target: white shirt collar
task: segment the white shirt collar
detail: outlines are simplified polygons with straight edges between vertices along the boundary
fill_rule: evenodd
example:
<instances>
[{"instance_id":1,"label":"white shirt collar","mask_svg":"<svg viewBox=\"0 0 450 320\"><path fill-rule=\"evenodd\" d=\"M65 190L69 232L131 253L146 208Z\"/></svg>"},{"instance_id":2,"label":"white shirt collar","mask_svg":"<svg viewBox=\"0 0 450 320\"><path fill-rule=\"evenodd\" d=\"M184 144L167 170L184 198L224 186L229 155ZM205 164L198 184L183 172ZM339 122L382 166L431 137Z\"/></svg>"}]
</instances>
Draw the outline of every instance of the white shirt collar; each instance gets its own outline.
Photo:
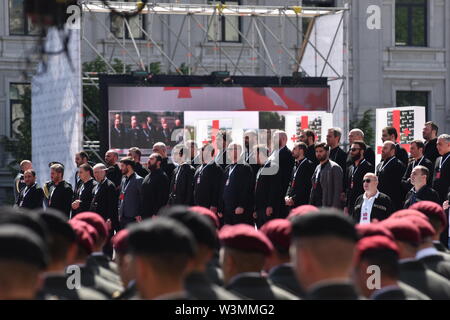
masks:
<instances>
[{"instance_id":1,"label":"white shirt collar","mask_svg":"<svg viewBox=\"0 0 450 320\"><path fill-rule=\"evenodd\" d=\"M363 195L363 199L366 200L370 200L378 198L378 197L380 193L378 190L377 192L373 197L369 198L368 199L365 192Z\"/></svg>"},{"instance_id":2,"label":"white shirt collar","mask_svg":"<svg viewBox=\"0 0 450 320\"><path fill-rule=\"evenodd\" d=\"M429 247L429 248L422 249L418 251L416 255L416 259L421 259L430 256L434 256L439 255L439 253L437 249L433 247Z\"/></svg>"}]
</instances>

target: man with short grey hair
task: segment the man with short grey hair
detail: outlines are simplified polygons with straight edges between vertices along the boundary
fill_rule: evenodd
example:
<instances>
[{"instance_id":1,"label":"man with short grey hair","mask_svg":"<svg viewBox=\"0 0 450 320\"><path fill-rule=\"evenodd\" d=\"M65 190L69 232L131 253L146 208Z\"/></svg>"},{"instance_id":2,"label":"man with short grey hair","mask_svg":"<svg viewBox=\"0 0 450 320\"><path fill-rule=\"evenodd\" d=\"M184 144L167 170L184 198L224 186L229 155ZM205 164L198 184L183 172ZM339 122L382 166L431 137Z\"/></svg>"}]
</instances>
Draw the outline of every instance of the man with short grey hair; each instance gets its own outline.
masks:
<instances>
[{"instance_id":1,"label":"man with short grey hair","mask_svg":"<svg viewBox=\"0 0 450 320\"><path fill-rule=\"evenodd\" d=\"M152 152L160 154L162 158L161 167L161 168L166 174L169 179L169 181L171 181L173 172L174 172L175 168L175 166L173 162L169 160L167 152L167 148L165 144L162 142L158 142L153 145L153 147Z\"/></svg>"},{"instance_id":2,"label":"man with short grey hair","mask_svg":"<svg viewBox=\"0 0 450 320\"><path fill-rule=\"evenodd\" d=\"M348 135L349 145L350 146L356 141L364 141L364 136L365 138L364 132L360 129L356 128L351 130L350 131ZM364 155L364 159L370 163L374 165L375 163L375 155L374 151L370 146L366 144L367 146ZM352 162L350 152L349 150L347 161L347 165L350 165Z\"/></svg>"},{"instance_id":3,"label":"man with short grey hair","mask_svg":"<svg viewBox=\"0 0 450 320\"><path fill-rule=\"evenodd\" d=\"M340 166L344 172L346 171L346 167L347 155L342 149L340 146L340 142L342 134L342 130L339 128L330 128L326 137L326 139L327 143L330 148L330 153L329 158Z\"/></svg>"}]
</instances>

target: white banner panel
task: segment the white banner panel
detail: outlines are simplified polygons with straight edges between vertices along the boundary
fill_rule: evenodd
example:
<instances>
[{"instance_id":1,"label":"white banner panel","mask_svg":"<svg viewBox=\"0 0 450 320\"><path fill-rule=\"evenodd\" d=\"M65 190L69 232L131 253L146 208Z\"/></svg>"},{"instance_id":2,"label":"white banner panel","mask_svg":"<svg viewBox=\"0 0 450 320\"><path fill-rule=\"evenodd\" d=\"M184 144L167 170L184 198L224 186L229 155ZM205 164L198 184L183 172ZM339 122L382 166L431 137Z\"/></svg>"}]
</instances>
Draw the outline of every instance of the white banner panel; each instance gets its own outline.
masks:
<instances>
[{"instance_id":1,"label":"white banner panel","mask_svg":"<svg viewBox=\"0 0 450 320\"><path fill-rule=\"evenodd\" d=\"M71 30L68 51L70 61L64 52L59 54L49 55L46 65L39 65L39 73L32 79L32 162L37 174L38 182L42 187L44 182L50 179L48 164L52 161L57 161L63 163L65 167L64 179L73 184L76 167L74 160L75 153L80 151L82 147L82 101L81 80L80 37L79 30ZM47 36L46 49L50 52L57 52L62 50L65 31L50 29Z\"/></svg>"},{"instance_id":2,"label":"white banner panel","mask_svg":"<svg viewBox=\"0 0 450 320\"><path fill-rule=\"evenodd\" d=\"M382 134L382 129L387 126L391 126L397 129L399 135L397 141L409 154L410 143L413 141L418 139L423 140L422 131L424 125L426 121L426 112L425 107L413 107L406 107L388 108L376 109L376 166L381 160L381 151L383 143L381 138Z\"/></svg>"}]
</instances>

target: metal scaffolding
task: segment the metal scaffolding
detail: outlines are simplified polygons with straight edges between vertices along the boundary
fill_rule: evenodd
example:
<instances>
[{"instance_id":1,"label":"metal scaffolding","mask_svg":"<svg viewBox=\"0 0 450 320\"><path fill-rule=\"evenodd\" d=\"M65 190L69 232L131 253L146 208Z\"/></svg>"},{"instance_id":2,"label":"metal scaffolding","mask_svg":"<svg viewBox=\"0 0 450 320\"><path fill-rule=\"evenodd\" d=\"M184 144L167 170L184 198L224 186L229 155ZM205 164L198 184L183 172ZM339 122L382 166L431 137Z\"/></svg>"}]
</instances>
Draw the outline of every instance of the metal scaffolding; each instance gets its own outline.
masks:
<instances>
[{"instance_id":1,"label":"metal scaffolding","mask_svg":"<svg viewBox=\"0 0 450 320\"><path fill-rule=\"evenodd\" d=\"M134 20L123 19L123 31L127 30L133 49L128 48L124 31L122 39L118 38L102 20L98 18L97 13L111 13L111 8L120 13L128 13L136 10L136 2L109 2L108 6L101 1L94 1L84 0L81 4L83 12L83 19L89 19L105 30L114 43L114 50L117 46L124 57L128 58L136 69L148 71L150 63L145 63L140 47L133 35L132 26L142 33L147 48L153 47L157 50L163 59L168 71L173 69L177 74L183 74L175 58L178 50L182 49L186 51L186 65L188 74L208 74L212 67L205 64L205 47L212 47L214 54L214 70L222 70L222 61L232 66L231 75L249 75L243 69L242 64L245 48L251 52L251 71L256 74L256 61L264 65L270 74L261 74L281 77L291 74L283 74L282 68L287 62L283 61L282 54L286 55L289 62L293 64L294 71L303 71L305 75L310 76L300 66L303 50L307 44L313 46L307 35L303 40L302 17L311 19L308 30L312 26L314 18L340 12L344 12L345 17L342 22L347 34L348 15L349 7L340 8L289 6L225 5L219 2L210 4L149 3L139 13L148 17L149 30L144 29L141 24ZM222 17L232 16L250 20L246 25L246 30L228 20L226 25L238 34L241 41L236 47L240 48L237 58L232 56L226 49L228 45L218 40L217 34L218 30L217 25ZM348 37L346 33L344 42L345 62L346 67L343 74L336 72L336 76L328 80L345 79L341 94L344 98L344 108L348 109ZM171 51L165 43L159 42L153 35L152 27L156 20L177 40ZM116 73L110 63L110 59L98 50L95 43L91 43L82 30L82 41L107 65L111 73ZM162 16L175 15L183 17L179 29L175 30ZM286 30L290 26L296 33L296 45L290 49L286 43ZM97 85L97 79L88 74L83 74L83 85ZM266 37L272 39L277 45L275 52L271 52L263 33ZM202 32L202 41L193 45L192 34ZM325 56L317 50L318 54L332 70L333 67L329 59L329 54ZM270 26L267 19L277 19L277 31ZM84 146L96 145L86 136ZM199 18L206 16L209 22L205 25ZM215 34L212 39L210 33L213 26ZM86 113L93 114L85 104ZM182 39L182 35L186 35L186 39ZM85 23L82 23L83 30Z\"/></svg>"}]
</instances>

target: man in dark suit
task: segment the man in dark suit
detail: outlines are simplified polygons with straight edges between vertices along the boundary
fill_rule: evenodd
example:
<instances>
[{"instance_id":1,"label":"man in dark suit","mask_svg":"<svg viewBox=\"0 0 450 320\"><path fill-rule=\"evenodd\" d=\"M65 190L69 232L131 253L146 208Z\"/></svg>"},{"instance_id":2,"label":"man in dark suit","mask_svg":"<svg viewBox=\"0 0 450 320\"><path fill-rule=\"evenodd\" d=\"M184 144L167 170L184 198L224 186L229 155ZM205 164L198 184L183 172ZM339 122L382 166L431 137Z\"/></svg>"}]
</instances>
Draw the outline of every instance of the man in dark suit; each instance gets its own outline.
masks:
<instances>
[{"instance_id":1,"label":"man in dark suit","mask_svg":"<svg viewBox=\"0 0 450 320\"><path fill-rule=\"evenodd\" d=\"M406 196L405 201L404 208L408 208L412 205L417 202L424 201L431 201L436 203L440 203L438 193L426 184L430 175L430 171L426 167L419 165L413 169L410 177L410 181L413 186Z\"/></svg>"},{"instance_id":2,"label":"man in dark suit","mask_svg":"<svg viewBox=\"0 0 450 320\"><path fill-rule=\"evenodd\" d=\"M292 225L292 247L291 251L294 255L292 259L298 281L306 293L306 299L315 300L355 300L359 298L350 278L357 237L357 233L353 223L350 218L345 216L339 211L327 208L314 213L309 213L293 218Z\"/></svg>"},{"instance_id":3,"label":"man in dark suit","mask_svg":"<svg viewBox=\"0 0 450 320\"><path fill-rule=\"evenodd\" d=\"M83 212L88 211L91 205L93 197L93 189L97 184L93 176L93 171L92 167L88 164L82 164L79 168L79 177L82 182L80 186L74 194L72 205L72 213L71 217L73 218L76 214Z\"/></svg>"},{"instance_id":4,"label":"man in dark suit","mask_svg":"<svg viewBox=\"0 0 450 320\"><path fill-rule=\"evenodd\" d=\"M404 165L395 155L397 151L394 142L390 141L385 141L382 150L382 160L377 167L376 172L379 183L378 188L380 192L389 196L393 203L393 207L394 211L399 210L403 208L404 192L402 189L401 180L404 175L405 169Z\"/></svg>"},{"instance_id":5,"label":"man in dark suit","mask_svg":"<svg viewBox=\"0 0 450 320\"><path fill-rule=\"evenodd\" d=\"M394 240L382 235L374 235L365 237L358 242L356 256L357 258L354 264L353 273L354 282L358 288L360 293L366 298L373 300L429 300L429 298L416 290L406 285L399 281L399 263L398 265L399 252L398 247ZM380 278L380 287L370 287L367 285L370 281L369 277L373 274L367 271L370 270L370 266L377 266L381 269Z\"/></svg>"},{"instance_id":6,"label":"man in dark suit","mask_svg":"<svg viewBox=\"0 0 450 320\"><path fill-rule=\"evenodd\" d=\"M117 148L122 149L125 145L126 133L124 129L123 125L120 121L120 119L116 119L115 118L113 127L111 129L110 136L111 146L109 146L113 148Z\"/></svg>"},{"instance_id":7,"label":"man in dark suit","mask_svg":"<svg viewBox=\"0 0 450 320\"><path fill-rule=\"evenodd\" d=\"M119 230L118 219L118 200L116 188L113 182L109 180L106 176L107 169L105 165L101 164L96 164L93 169L95 179L97 183L93 190L93 198L89 210L93 212L98 213L107 223L112 225L112 231Z\"/></svg>"},{"instance_id":8,"label":"man in dark suit","mask_svg":"<svg viewBox=\"0 0 450 320\"><path fill-rule=\"evenodd\" d=\"M290 221L286 219L274 219L263 225L260 231L266 235L274 247L274 253L266 260L265 269L271 282L275 285L299 297L304 297L304 292L297 280L295 274L293 267L291 263L291 258L289 252L291 240L292 226Z\"/></svg>"},{"instance_id":9,"label":"man in dark suit","mask_svg":"<svg viewBox=\"0 0 450 320\"><path fill-rule=\"evenodd\" d=\"M82 181L79 176L79 169L81 165L85 164L89 164L89 158L88 154L84 151L82 151L75 154L75 162L77 169L76 173L75 174L75 178L74 183L75 181L73 192L76 193L79 189L83 182Z\"/></svg>"},{"instance_id":10,"label":"man in dark suit","mask_svg":"<svg viewBox=\"0 0 450 320\"><path fill-rule=\"evenodd\" d=\"M159 154L153 153L148 160L148 168L150 169L150 173L144 179L142 183L142 200L143 210L142 214L144 219L151 217L157 214L159 210L167 204L169 196L169 180L167 176L161 168L162 158Z\"/></svg>"},{"instance_id":11,"label":"man in dark suit","mask_svg":"<svg viewBox=\"0 0 450 320\"><path fill-rule=\"evenodd\" d=\"M294 158L295 162L294 166L292 170L291 177L288 189L286 193L285 204L291 209L304 205L309 203L309 199L312 185L311 179L315 168L312 162L306 158L307 146L304 142L297 142L292 150L292 154Z\"/></svg>"},{"instance_id":12,"label":"man in dark suit","mask_svg":"<svg viewBox=\"0 0 450 320\"><path fill-rule=\"evenodd\" d=\"M24 179L24 172L30 169L32 169L32 165L31 161L27 160L23 160L20 164L20 171L17 175L14 180L14 197L16 203L17 201L20 191L26 186Z\"/></svg>"},{"instance_id":13,"label":"man in dark suit","mask_svg":"<svg viewBox=\"0 0 450 320\"><path fill-rule=\"evenodd\" d=\"M195 299L204 300L221 300L240 299L234 295L223 288L215 284L208 278L207 271L207 266L213 257L219 244L216 229L211 220L199 213L191 210L185 206L174 206L165 208L160 212L160 216L173 219L184 225L193 235L196 241L198 249L190 263L191 267L184 281L184 287L188 294Z\"/></svg>"},{"instance_id":14,"label":"man in dark suit","mask_svg":"<svg viewBox=\"0 0 450 320\"><path fill-rule=\"evenodd\" d=\"M143 139L144 144L143 148L148 149L150 149L154 144L157 137L157 131L155 125L154 127L152 116L151 118L150 116L146 118L146 122L144 123L142 127Z\"/></svg>"},{"instance_id":15,"label":"man in dark suit","mask_svg":"<svg viewBox=\"0 0 450 320\"><path fill-rule=\"evenodd\" d=\"M201 155L203 163L202 165L198 167L194 175L194 205L201 206L207 208L216 213L218 209L221 185L223 178L223 172L221 168L214 160L214 156L215 150L211 144L205 144L201 149Z\"/></svg>"},{"instance_id":16,"label":"man in dark suit","mask_svg":"<svg viewBox=\"0 0 450 320\"><path fill-rule=\"evenodd\" d=\"M439 195L440 201L443 202L447 199L447 195L449 191L450 185L450 135L444 134L438 137L437 147L440 157L436 161L434 173L433 185L433 189L437 191Z\"/></svg>"},{"instance_id":17,"label":"man in dark suit","mask_svg":"<svg viewBox=\"0 0 450 320\"><path fill-rule=\"evenodd\" d=\"M425 158L429 159L432 163L434 166L436 159L440 156L437 147L437 143L438 127L434 122L430 121L430 122L425 123L422 133L425 141L425 147L424 154Z\"/></svg>"},{"instance_id":18,"label":"man in dark suit","mask_svg":"<svg viewBox=\"0 0 450 320\"><path fill-rule=\"evenodd\" d=\"M134 169L137 174L143 178L148 174L148 170L142 166L141 161L142 153L139 148L135 147L133 147L129 149L128 154L127 156L132 158L134 160L135 164Z\"/></svg>"},{"instance_id":19,"label":"man in dark suit","mask_svg":"<svg viewBox=\"0 0 450 320\"><path fill-rule=\"evenodd\" d=\"M252 180L253 174L250 166L245 163L239 163L238 161L242 152L242 148L239 144L231 143L228 147L227 154L231 163L225 170L223 177L221 196L218 214L220 218L223 218L225 224L234 224L243 223L252 224L253 222L252 212L253 208L253 188L254 184Z\"/></svg>"},{"instance_id":20,"label":"man in dark suit","mask_svg":"<svg viewBox=\"0 0 450 320\"><path fill-rule=\"evenodd\" d=\"M424 156L423 152L425 147L424 143L420 140L416 140L410 143L410 153L413 160L409 162L408 166L402 179L402 186L407 193L412 187L410 180L411 174L414 167L421 165L427 168L431 174L434 171L434 164ZM430 174L427 181L427 185L431 187L432 183L432 175Z\"/></svg>"},{"instance_id":21,"label":"man in dark suit","mask_svg":"<svg viewBox=\"0 0 450 320\"><path fill-rule=\"evenodd\" d=\"M416 257L421 240L420 231L419 227L407 218L397 218L385 220L382 224L390 230L394 237L399 249L400 281L401 281L425 294L432 299L442 300L446 300L450 299L450 283L447 279L426 268L422 262L416 259Z\"/></svg>"},{"instance_id":22,"label":"man in dark suit","mask_svg":"<svg viewBox=\"0 0 450 320\"><path fill-rule=\"evenodd\" d=\"M385 194L378 191L378 179L376 175L372 173L366 173L363 179L363 187L365 192L357 198L354 204L354 211L352 216L355 222L355 223L364 224L371 223L373 220L380 221L387 219L393 212L391 199Z\"/></svg>"},{"instance_id":23,"label":"man in dark suit","mask_svg":"<svg viewBox=\"0 0 450 320\"><path fill-rule=\"evenodd\" d=\"M279 204L279 197L278 197L281 175L278 174L279 169L276 162L268 158L268 149L264 147L256 147L256 152L257 162L261 167L257 172L254 191L254 209L253 216L256 220L256 224L259 228L268 221L277 217L276 209Z\"/></svg>"},{"instance_id":24,"label":"man in dark suit","mask_svg":"<svg viewBox=\"0 0 450 320\"><path fill-rule=\"evenodd\" d=\"M397 130L393 127L384 127L382 131L382 139L383 143L387 141L390 141L394 143L395 149L395 155L397 159L399 159L406 167L408 164L408 154L405 149L401 147L399 143L397 143L398 139L398 134Z\"/></svg>"},{"instance_id":25,"label":"man in dark suit","mask_svg":"<svg viewBox=\"0 0 450 320\"><path fill-rule=\"evenodd\" d=\"M161 142L156 142L153 146L152 152L160 154L162 158L161 168L166 174L169 179L170 182L172 178L172 175L176 167L171 159L169 159L167 152L167 148L165 144Z\"/></svg>"},{"instance_id":26,"label":"man in dark suit","mask_svg":"<svg viewBox=\"0 0 450 320\"><path fill-rule=\"evenodd\" d=\"M351 216L353 216L354 210L354 206L357 198L364 193L363 182L363 177L369 172L373 173L374 169L373 165L365 159L364 154L365 156L366 146L363 141L354 141L349 151L353 162L347 169L346 178L346 202L345 211Z\"/></svg>"},{"instance_id":27,"label":"man in dark suit","mask_svg":"<svg viewBox=\"0 0 450 320\"><path fill-rule=\"evenodd\" d=\"M33 169L29 169L24 172L24 181L26 186L20 191L16 204L19 207L29 209L37 209L43 207L43 202L44 194L42 188L39 187L36 182L36 174Z\"/></svg>"},{"instance_id":28,"label":"man in dark suit","mask_svg":"<svg viewBox=\"0 0 450 320\"><path fill-rule=\"evenodd\" d=\"M346 171L346 167L347 155L342 149L340 146L340 142L342 135L342 130L339 128L330 128L326 137L327 144L329 145L330 149L330 153L329 158L333 161L340 165L344 173Z\"/></svg>"},{"instance_id":29,"label":"man in dark suit","mask_svg":"<svg viewBox=\"0 0 450 320\"><path fill-rule=\"evenodd\" d=\"M215 139L217 151L218 151L215 160L218 165L220 165L223 170L230 164L228 154L227 156L227 151L228 147L232 141L231 133L226 130L219 130L216 135Z\"/></svg>"},{"instance_id":30,"label":"man in dark suit","mask_svg":"<svg viewBox=\"0 0 450 320\"><path fill-rule=\"evenodd\" d=\"M256 130L247 130L244 134L244 151L242 155L243 161L248 164L249 164L252 169L254 181L256 180L256 177L257 173L260 168L261 167L257 164L255 151L258 144L258 136Z\"/></svg>"},{"instance_id":31,"label":"man in dark suit","mask_svg":"<svg viewBox=\"0 0 450 320\"><path fill-rule=\"evenodd\" d=\"M189 152L188 159L189 164L196 169L202 164L201 154L199 152L198 146L196 142L193 140L187 140L185 144L188 149Z\"/></svg>"},{"instance_id":32,"label":"man in dark suit","mask_svg":"<svg viewBox=\"0 0 450 320\"><path fill-rule=\"evenodd\" d=\"M108 150L105 154L105 161L108 168L107 169L106 177L112 182L113 182L116 188L116 190L118 190L120 186L122 178L122 174L120 169L118 165L119 156L117 152L113 150Z\"/></svg>"},{"instance_id":33,"label":"man in dark suit","mask_svg":"<svg viewBox=\"0 0 450 320\"><path fill-rule=\"evenodd\" d=\"M350 131L348 135L349 144L350 146L356 141L364 141L364 133L361 129L356 128L351 130ZM375 153L373 149L368 145L366 145L366 150L364 155L364 159L373 165L375 165ZM349 150L348 155L347 162L347 166L350 166L352 163L351 155Z\"/></svg>"},{"instance_id":34,"label":"man in dark suit","mask_svg":"<svg viewBox=\"0 0 450 320\"><path fill-rule=\"evenodd\" d=\"M136 119L132 117L130 127L127 129L126 134L126 138L125 145L127 145L135 147L142 147L143 143L144 137L142 130L138 125L137 119Z\"/></svg>"},{"instance_id":35,"label":"man in dark suit","mask_svg":"<svg viewBox=\"0 0 450 320\"><path fill-rule=\"evenodd\" d=\"M221 260L221 264L224 276L225 288L235 294L245 299L260 300L297 300L298 298L292 294L274 285L265 277L261 274L266 260L273 253L273 245L265 234L256 230L253 226L242 224L239 225L225 226L219 231L219 237L222 245Z\"/></svg>"},{"instance_id":36,"label":"man in dark suit","mask_svg":"<svg viewBox=\"0 0 450 320\"><path fill-rule=\"evenodd\" d=\"M50 174L52 182L51 186L49 189L48 207L56 209L66 214L67 218L70 218L71 206L73 197L73 193L72 186L67 182L63 180L64 171L64 167L60 164L53 164L50 168Z\"/></svg>"},{"instance_id":37,"label":"man in dark suit","mask_svg":"<svg viewBox=\"0 0 450 320\"><path fill-rule=\"evenodd\" d=\"M195 169L188 163L187 159L189 152L187 148L183 145L177 145L173 150L174 159L178 165L174 171L170 185L170 191L168 203L170 205L178 204L191 205L193 204L193 182L195 171Z\"/></svg>"},{"instance_id":38,"label":"man in dark suit","mask_svg":"<svg viewBox=\"0 0 450 320\"><path fill-rule=\"evenodd\" d=\"M142 220L142 186L143 178L134 171L135 161L131 158L127 157L120 160L120 165L123 176L120 188L119 201L119 205L118 209L120 226L123 230L129 223Z\"/></svg>"},{"instance_id":39,"label":"man in dark suit","mask_svg":"<svg viewBox=\"0 0 450 320\"><path fill-rule=\"evenodd\" d=\"M148 219L130 229L128 241L135 267L136 283L140 298L145 299L185 300L190 298L184 289L184 283L189 266L189 262L194 258L197 252L197 247L194 236L191 231L182 224L176 220L164 217L159 217L156 219Z\"/></svg>"},{"instance_id":40,"label":"man in dark suit","mask_svg":"<svg viewBox=\"0 0 450 320\"><path fill-rule=\"evenodd\" d=\"M315 168L319 163L319 162L316 157L315 150L315 142L316 136L313 130L307 129L301 131L299 138L299 140L307 145L307 151L305 155L313 164Z\"/></svg>"},{"instance_id":41,"label":"man in dark suit","mask_svg":"<svg viewBox=\"0 0 450 320\"><path fill-rule=\"evenodd\" d=\"M172 141L172 132L169 127L168 122L167 124L166 122L161 124L161 127L159 131L159 140L167 145L172 146L174 145L175 141Z\"/></svg>"},{"instance_id":42,"label":"man in dark suit","mask_svg":"<svg viewBox=\"0 0 450 320\"><path fill-rule=\"evenodd\" d=\"M288 208L285 204L285 197L290 181L292 172L294 165L294 159L291 150L287 147L287 143L288 139L287 134L283 131L278 130L274 132L272 139L273 149L274 150L270 158L274 168L279 170L275 173L280 177L276 177L280 184L277 184L278 205L274 209L276 217L286 218L288 214Z\"/></svg>"}]
</instances>

